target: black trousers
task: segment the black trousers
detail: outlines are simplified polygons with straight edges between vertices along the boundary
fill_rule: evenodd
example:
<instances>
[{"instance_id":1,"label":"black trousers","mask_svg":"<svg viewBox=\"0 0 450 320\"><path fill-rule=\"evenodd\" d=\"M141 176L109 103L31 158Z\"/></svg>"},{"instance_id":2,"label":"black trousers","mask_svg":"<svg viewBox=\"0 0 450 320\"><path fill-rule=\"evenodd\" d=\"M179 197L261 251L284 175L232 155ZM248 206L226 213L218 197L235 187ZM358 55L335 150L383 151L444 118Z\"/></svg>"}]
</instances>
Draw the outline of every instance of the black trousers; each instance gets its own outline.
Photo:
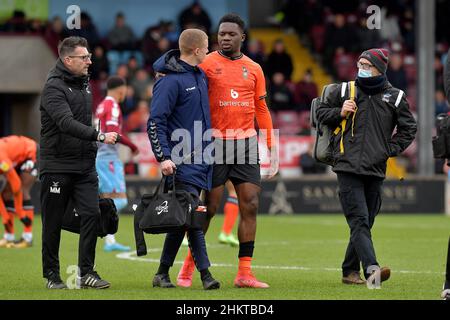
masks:
<instances>
[{"instance_id":1,"label":"black trousers","mask_svg":"<svg viewBox=\"0 0 450 320\"><path fill-rule=\"evenodd\" d=\"M339 188L339 198L348 224L350 228L350 238L342 267L344 277L355 271L360 272L360 264L362 264L365 277L368 278L368 267L373 266L378 266L371 235L371 230L374 224L375 218L379 211L381 206L381 188L384 179L376 177L358 175L347 173L337 173Z\"/></svg>"},{"instance_id":2,"label":"black trousers","mask_svg":"<svg viewBox=\"0 0 450 320\"><path fill-rule=\"evenodd\" d=\"M446 271L446 280L447 284L449 287L450 289L450 239L449 237L448 250L447 256Z\"/></svg>"},{"instance_id":3,"label":"black trousers","mask_svg":"<svg viewBox=\"0 0 450 320\"><path fill-rule=\"evenodd\" d=\"M205 237L202 229L191 229L187 231L188 242L195 264L198 271L204 270L210 267L210 262L207 253ZM165 240L160 262L167 266L173 266L177 254L184 238L185 232L177 232L167 233ZM198 200L201 190L195 186L185 183L176 181L176 186L177 190L185 190L191 193ZM171 179L169 179L168 184L172 183ZM195 204L193 208L198 207ZM169 186L166 186L167 189Z\"/></svg>"},{"instance_id":4,"label":"black trousers","mask_svg":"<svg viewBox=\"0 0 450 320\"><path fill-rule=\"evenodd\" d=\"M95 257L95 253L97 238L97 222L100 215L98 199L98 177L96 171L95 170L82 174L76 174L50 173L41 175L41 192L40 196L42 212L42 251L43 275L46 279L52 274L60 275L59 252L62 221L64 213L70 201L73 201L75 208L81 219L78 256L78 265L80 269L81 277L93 270Z\"/></svg>"}]
</instances>

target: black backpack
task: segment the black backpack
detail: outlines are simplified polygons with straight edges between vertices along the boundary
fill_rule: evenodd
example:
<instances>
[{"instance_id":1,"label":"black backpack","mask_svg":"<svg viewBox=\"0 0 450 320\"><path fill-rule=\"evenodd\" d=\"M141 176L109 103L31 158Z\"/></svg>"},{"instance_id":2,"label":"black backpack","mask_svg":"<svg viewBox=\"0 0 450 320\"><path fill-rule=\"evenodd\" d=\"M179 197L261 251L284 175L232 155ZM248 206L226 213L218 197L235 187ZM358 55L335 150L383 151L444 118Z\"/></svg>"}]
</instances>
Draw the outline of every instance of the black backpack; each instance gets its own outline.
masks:
<instances>
[{"instance_id":1,"label":"black backpack","mask_svg":"<svg viewBox=\"0 0 450 320\"><path fill-rule=\"evenodd\" d=\"M100 213L97 224L97 233L98 237L103 237L109 234L115 234L118 229L119 219L115 205L113 200L109 198L99 198L99 207ZM70 232L80 234L80 228L81 220L72 202L70 202L65 212L63 219L62 225L62 229Z\"/></svg>"},{"instance_id":2,"label":"black backpack","mask_svg":"<svg viewBox=\"0 0 450 320\"><path fill-rule=\"evenodd\" d=\"M334 165L333 147L331 143L331 139L337 128L332 128L318 121L317 116L317 110L322 102L325 100L331 90L335 89L339 84L333 83L335 84L324 85L321 96L312 100L310 112L310 123L312 128L316 129L315 141L313 151L313 156L316 161L329 165ZM342 97L345 95L347 84L349 88L349 99L354 99L356 94L356 88L353 80L348 83L343 83ZM345 118L341 124L345 129L346 122Z\"/></svg>"}]
</instances>

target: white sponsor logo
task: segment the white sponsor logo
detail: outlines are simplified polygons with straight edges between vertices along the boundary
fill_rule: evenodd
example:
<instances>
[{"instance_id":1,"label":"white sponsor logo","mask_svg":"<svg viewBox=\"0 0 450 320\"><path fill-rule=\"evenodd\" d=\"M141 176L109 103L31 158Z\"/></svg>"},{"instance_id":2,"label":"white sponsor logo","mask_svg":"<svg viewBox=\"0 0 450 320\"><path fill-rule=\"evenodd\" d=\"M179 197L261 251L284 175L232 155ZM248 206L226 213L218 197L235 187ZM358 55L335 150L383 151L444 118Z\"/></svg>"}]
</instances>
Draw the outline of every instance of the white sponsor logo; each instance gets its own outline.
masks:
<instances>
[{"instance_id":1,"label":"white sponsor logo","mask_svg":"<svg viewBox=\"0 0 450 320\"><path fill-rule=\"evenodd\" d=\"M59 182L53 182L53 186L50 187L50 193L60 194L60 191Z\"/></svg>"},{"instance_id":2,"label":"white sponsor logo","mask_svg":"<svg viewBox=\"0 0 450 320\"><path fill-rule=\"evenodd\" d=\"M239 96L238 92L233 89L231 89L231 96L233 99L237 99Z\"/></svg>"},{"instance_id":3,"label":"white sponsor logo","mask_svg":"<svg viewBox=\"0 0 450 320\"><path fill-rule=\"evenodd\" d=\"M196 89L195 85L194 87L186 88L185 90L188 92Z\"/></svg>"},{"instance_id":4,"label":"white sponsor logo","mask_svg":"<svg viewBox=\"0 0 450 320\"><path fill-rule=\"evenodd\" d=\"M168 211L168 201L164 201L162 204L155 208L155 211L157 211L157 215L160 215L162 212L167 213Z\"/></svg>"}]
</instances>

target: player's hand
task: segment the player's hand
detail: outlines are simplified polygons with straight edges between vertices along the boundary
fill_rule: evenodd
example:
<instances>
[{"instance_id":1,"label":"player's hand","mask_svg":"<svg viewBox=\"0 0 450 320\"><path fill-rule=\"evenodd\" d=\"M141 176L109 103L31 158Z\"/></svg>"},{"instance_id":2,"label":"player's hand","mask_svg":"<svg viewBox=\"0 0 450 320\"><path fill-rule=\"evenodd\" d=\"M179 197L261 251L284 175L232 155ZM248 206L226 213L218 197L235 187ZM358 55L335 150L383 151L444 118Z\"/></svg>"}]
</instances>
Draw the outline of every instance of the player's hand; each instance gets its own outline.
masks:
<instances>
[{"instance_id":1,"label":"player's hand","mask_svg":"<svg viewBox=\"0 0 450 320\"><path fill-rule=\"evenodd\" d=\"M265 174L263 176L264 179L272 179L278 173L279 169L279 156L278 149L276 146L272 146L272 147L270 150L270 166L269 171Z\"/></svg>"},{"instance_id":2,"label":"player's hand","mask_svg":"<svg viewBox=\"0 0 450 320\"><path fill-rule=\"evenodd\" d=\"M343 105L341 109L341 113L340 114L343 119L352 113L355 112L357 107L356 103L352 100L346 100Z\"/></svg>"},{"instance_id":3,"label":"player's hand","mask_svg":"<svg viewBox=\"0 0 450 320\"><path fill-rule=\"evenodd\" d=\"M173 160L166 160L162 162L161 163L161 170L163 175L168 176L173 174L175 169L176 169L176 166L174 162L171 161Z\"/></svg>"},{"instance_id":4,"label":"player's hand","mask_svg":"<svg viewBox=\"0 0 450 320\"><path fill-rule=\"evenodd\" d=\"M118 134L115 132L108 132L103 134L105 134L105 139L104 143L106 144L110 144L114 145L116 142L118 138Z\"/></svg>"}]
</instances>

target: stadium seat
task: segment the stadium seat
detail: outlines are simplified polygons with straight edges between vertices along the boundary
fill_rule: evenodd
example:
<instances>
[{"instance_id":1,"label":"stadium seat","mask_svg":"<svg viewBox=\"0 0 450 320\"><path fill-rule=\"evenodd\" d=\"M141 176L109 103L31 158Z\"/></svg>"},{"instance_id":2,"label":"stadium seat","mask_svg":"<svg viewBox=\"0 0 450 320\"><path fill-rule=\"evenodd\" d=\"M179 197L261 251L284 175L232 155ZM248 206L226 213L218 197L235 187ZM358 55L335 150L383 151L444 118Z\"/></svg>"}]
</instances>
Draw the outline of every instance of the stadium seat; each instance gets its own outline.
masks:
<instances>
[{"instance_id":1,"label":"stadium seat","mask_svg":"<svg viewBox=\"0 0 450 320\"><path fill-rule=\"evenodd\" d=\"M345 54L340 54L335 56L334 61L334 66L336 70L337 76L340 81L348 81L355 78L357 73L357 69L355 61L357 61L357 57L356 59L352 54L344 53Z\"/></svg>"},{"instance_id":2,"label":"stadium seat","mask_svg":"<svg viewBox=\"0 0 450 320\"><path fill-rule=\"evenodd\" d=\"M312 40L313 45L315 52L320 53L322 53L324 48L325 29L325 25L315 25L311 28L310 32L310 36Z\"/></svg>"},{"instance_id":3,"label":"stadium seat","mask_svg":"<svg viewBox=\"0 0 450 320\"><path fill-rule=\"evenodd\" d=\"M416 82L417 74L417 68L415 58L414 56L409 55L404 57L404 69L406 73L407 80L410 85L415 83Z\"/></svg>"},{"instance_id":4,"label":"stadium seat","mask_svg":"<svg viewBox=\"0 0 450 320\"><path fill-rule=\"evenodd\" d=\"M300 124L299 113L295 111L278 111L277 114L277 124L281 135L294 135L298 134L301 130L302 129Z\"/></svg>"}]
</instances>

